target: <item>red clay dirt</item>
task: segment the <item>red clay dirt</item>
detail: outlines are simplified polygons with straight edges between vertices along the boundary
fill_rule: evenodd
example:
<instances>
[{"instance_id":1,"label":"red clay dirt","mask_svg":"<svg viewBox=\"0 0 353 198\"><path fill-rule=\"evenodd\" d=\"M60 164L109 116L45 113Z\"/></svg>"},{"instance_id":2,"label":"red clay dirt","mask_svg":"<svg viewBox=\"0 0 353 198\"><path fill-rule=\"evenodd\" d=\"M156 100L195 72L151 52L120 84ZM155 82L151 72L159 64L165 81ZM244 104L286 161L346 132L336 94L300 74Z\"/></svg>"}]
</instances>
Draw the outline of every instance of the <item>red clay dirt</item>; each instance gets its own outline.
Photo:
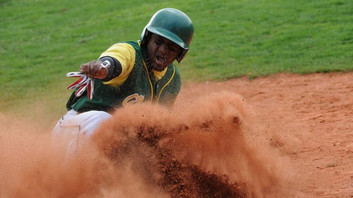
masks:
<instances>
[{"instance_id":1,"label":"red clay dirt","mask_svg":"<svg viewBox=\"0 0 353 198\"><path fill-rule=\"evenodd\" d=\"M251 80L244 78L236 79L224 82L196 84L188 87L186 95L197 90L204 92L218 92L222 90L232 91L243 96L246 102L250 105L257 116L256 120L263 128L265 132L270 132L270 143L274 149L278 149L284 157L288 157L295 176L295 188L294 197L353 197L353 73L330 73L328 74L294 75L290 74L280 74L268 77Z\"/></svg>"},{"instance_id":2,"label":"red clay dirt","mask_svg":"<svg viewBox=\"0 0 353 198\"><path fill-rule=\"evenodd\" d=\"M152 105L136 105L118 110L110 120L103 124L92 139L92 143L74 157L67 156L64 148L52 146L50 132L44 130L34 123L0 114L0 197L271 197L301 197L353 197L353 82L353 73L330 73L305 75L281 74L250 80L244 77L222 82L185 83L172 110Z\"/></svg>"}]
</instances>

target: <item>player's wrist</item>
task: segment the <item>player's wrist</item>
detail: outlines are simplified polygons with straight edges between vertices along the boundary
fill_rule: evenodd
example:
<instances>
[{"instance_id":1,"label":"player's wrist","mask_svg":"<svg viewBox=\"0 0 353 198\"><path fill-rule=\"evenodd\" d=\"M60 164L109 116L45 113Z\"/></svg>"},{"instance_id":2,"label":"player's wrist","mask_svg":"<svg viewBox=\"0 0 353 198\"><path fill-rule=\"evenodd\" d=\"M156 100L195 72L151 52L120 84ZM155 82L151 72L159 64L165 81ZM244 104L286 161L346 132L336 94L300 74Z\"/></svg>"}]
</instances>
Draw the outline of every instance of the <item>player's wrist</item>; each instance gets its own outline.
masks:
<instances>
[{"instance_id":1,"label":"player's wrist","mask_svg":"<svg viewBox=\"0 0 353 198\"><path fill-rule=\"evenodd\" d=\"M104 56L106 57L101 57L99 60L103 62L103 63L106 62L105 64L109 64L110 62L110 65L106 67L107 72L107 76L101 81L108 81L120 75L122 71L122 67L120 63L117 59L114 58L109 56Z\"/></svg>"}]
</instances>

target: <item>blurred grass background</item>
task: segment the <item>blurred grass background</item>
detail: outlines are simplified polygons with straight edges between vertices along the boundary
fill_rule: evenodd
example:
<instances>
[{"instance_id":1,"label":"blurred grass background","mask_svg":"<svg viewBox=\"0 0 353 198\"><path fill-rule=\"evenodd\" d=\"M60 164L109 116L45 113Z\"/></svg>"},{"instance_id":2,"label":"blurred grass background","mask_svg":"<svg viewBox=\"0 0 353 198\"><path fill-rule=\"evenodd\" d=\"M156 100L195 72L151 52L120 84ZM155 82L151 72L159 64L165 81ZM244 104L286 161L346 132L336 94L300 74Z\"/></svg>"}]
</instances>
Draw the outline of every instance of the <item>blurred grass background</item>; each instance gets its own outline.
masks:
<instances>
[{"instance_id":1,"label":"blurred grass background","mask_svg":"<svg viewBox=\"0 0 353 198\"><path fill-rule=\"evenodd\" d=\"M63 0L59 1L49 0L0 0L0 112L21 112L25 109L34 109L46 106L45 114L56 118L65 111L65 104L71 92L66 90L66 86L73 81L64 77L67 72L78 70L80 64L98 58L99 54L117 41L138 40L143 29L153 14L161 8L170 7L180 9L189 15L195 25L195 33L190 50L183 63L179 65L184 81L224 80L244 76L251 78L282 72L305 73L339 71L345 72L353 69L352 59L353 55L353 0L327 0L323 1L307 0L225 0L221 1L203 0L152 0L148 1L126 0Z\"/></svg>"}]
</instances>

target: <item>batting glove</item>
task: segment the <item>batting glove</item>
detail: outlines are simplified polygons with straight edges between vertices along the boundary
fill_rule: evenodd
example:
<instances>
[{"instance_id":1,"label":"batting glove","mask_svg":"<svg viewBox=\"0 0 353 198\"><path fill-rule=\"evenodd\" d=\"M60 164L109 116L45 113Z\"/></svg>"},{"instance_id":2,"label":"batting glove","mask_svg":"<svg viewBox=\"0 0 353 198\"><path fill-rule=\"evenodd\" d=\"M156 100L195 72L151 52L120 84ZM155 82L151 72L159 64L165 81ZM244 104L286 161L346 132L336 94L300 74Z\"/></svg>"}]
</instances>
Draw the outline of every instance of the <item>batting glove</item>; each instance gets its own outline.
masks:
<instances>
[{"instance_id":1,"label":"batting glove","mask_svg":"<svg viewBox=\"0 0 353 198\"><path fill-rule=\"evenodd\" d=\"M79 77L79 79L73 83L68 86L67 89L74 89L78 88L76 92L75 91L75 96L77 97L81 96L84 92L86 89L87 91L88 98L90 101L93 97L94 83L93 79L89 77L85 74L78 72L70 72L66 74L66 77Z\"/></svg>"},{"instance_id":2,"label":"batting glove","mask_svg":"<svg viewBox=\"0 0 353 198\"><path fill-rule=\"evenodd\" d=\"M66 77L79 77L79 79L75 82L68 86L67 89L74 89L78 88L76 92L75 91L75 96L77 97L81 96L84 92L86 89L87 91L88 99L90 100L93 98L94 84L93 78L87 76L86 74L78 72L70 72L66 74ZM111 65L111 63L107 60L106 60L102 62L99 67L99 70L104 69L108 69Z\"/></svg>"}]
</instances>

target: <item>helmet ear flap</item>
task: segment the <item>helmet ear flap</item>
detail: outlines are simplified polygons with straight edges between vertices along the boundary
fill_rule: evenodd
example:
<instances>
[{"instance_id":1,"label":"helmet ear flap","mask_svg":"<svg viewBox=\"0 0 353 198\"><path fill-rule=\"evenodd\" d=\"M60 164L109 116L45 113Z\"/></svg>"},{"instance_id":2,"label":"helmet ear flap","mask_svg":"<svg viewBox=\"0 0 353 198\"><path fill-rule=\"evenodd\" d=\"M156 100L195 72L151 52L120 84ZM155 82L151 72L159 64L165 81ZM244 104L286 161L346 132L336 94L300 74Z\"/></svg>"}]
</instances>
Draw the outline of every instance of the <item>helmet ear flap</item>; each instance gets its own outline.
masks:
<instances>
[{"instance_id":1,"label":"helmet ear flap","mask_svg":"<svg viewBox=\"0 0 353 198\"><path fill-rule=\"evenodd\" d=\"M183 59L188 51L188 49L183 49L180 53L176 59L179 64Z\"/></svg>"},{"instance_id":2,"label":"helmet ear flap","mask_svg":"<svg viewBox=\"0 0 353 198\"><path fill-rule=\"evenodd\" d=\"M141 46L147 44L150 39L151 35L151 34L147 29L146 27L145 29L141 38L142 38L141 41L141 45L140 43Z\"/></svg>"}]
</instances>

